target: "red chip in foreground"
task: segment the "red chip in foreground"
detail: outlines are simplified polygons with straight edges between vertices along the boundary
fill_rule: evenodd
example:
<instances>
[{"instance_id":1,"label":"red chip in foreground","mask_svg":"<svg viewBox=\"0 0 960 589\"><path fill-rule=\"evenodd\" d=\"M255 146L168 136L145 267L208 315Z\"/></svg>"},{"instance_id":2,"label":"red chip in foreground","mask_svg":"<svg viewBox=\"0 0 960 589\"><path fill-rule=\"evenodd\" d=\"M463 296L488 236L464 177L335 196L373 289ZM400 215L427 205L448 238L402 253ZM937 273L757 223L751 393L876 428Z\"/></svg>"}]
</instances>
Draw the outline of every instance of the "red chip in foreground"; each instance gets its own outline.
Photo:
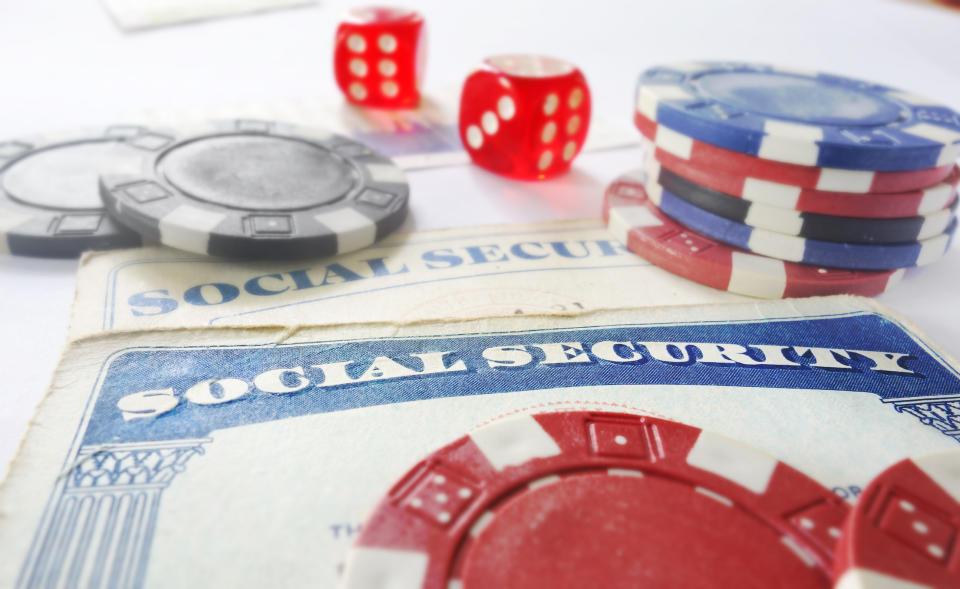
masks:
<instances>
[{"instance_id":1,"label":"red chip in foreground","mask_svg":"<svg viewBox=\"0 0 960 589\"><path fill-rule=\"evenodd\" d=\"M772 457L733 440L676 422L627 414L566 412L518 416L488 425L435 452L408 472L377 506L347 558L343 584L350 589L381 587L474 588L505 587L775 587L829 587L834 545L848 508L844 502L818 483Z\"/></svg>"},{"instance_id":2,"label":"red chip in foreground","mask_svg":"<svg viewBox=\"0 0 960 589\"><path fill-rule=\"evenodd\" d=\"M707 238L686 227L664 214L648 199L645 188L645 172L636 171L621 176L608 187L605 195L603 216L612 234L631 251L667 271L713 288L750 296L766 298L804 297L837 294L877 295L897 284L902 277L904 270L858 271L827 268L779 260L756 254Z\"/></svg>"},{"instance_id":3,"label":"red chip in foreground","mask_svg":"<svg viewBox=\"0 0 960 589\"><path fill-rule=\"evenodd\" d=\"M893 465L871 481L859 498L855 508L845 523L842 537L837 546L836 572L838 578L837 589L896 589L927 588L943 589L960 587L960 452L950 452L904 460Z\"/></svg>"}]
</instances>

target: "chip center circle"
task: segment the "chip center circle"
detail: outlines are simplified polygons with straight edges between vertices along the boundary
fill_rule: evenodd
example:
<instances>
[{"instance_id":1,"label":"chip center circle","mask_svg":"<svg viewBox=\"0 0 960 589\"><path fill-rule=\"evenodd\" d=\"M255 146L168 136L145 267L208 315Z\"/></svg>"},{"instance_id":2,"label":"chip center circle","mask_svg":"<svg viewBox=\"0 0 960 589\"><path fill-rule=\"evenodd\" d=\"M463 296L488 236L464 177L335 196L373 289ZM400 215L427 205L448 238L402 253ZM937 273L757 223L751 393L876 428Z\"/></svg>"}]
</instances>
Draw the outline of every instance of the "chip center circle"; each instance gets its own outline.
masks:
<instances>
[{"instance_id":1,"label":"chip center circle","mask_svg":"<svg viewBox=\"0 0 960 589\"><path fill-rule=\"evenodd\" d=\"M778 531L766 521L739 506L728 504L698 489L695 484L637 471L623 471L613 474L605 470L582 472L528 486L493 509L493 518L460 548L460 578L464 589L487 587L707 587L782 586L827 588L831 584L824 571L810 565L789 548Z\"/></svg>"},{"instance_id":2,"label":"chip center circle","mask_svg":"<svg viewBox=\"0 0 960 589\"><path fill-rule=\"evenodd\" d=\"M80 143L66 143L34 152L13 163L2 175L3 188L13 198L25 204L61 210L95 210L104 207L98 191L98 179L101 174L135 174L139 172L141 153L121 141L107 139Z\"/></svg>"},{"instance_id":3,"label":"chip center circle","mask_svg":"<svg viewBox=\"0 0 960 589\"><path fill-rule=\"evenodd\" d=\"M256 211L285 211L305 209L331 204L348 195L357 182L357 175L352 166L341 157L322 146L295 139L260 134L232 134L202 138L177 146L163 156L158 165L160 173L175 187L192 198L232 208Z\"/></svg>"},{"instance_id":4,"label":"chip center circle","mask_svg":"<svg viewBox=\"0 0 960 589\"><path fill-rule=\"evenodd\" d=\"M879 93L869 92L867 88L854 88L849 84L833 83L822 78L813 79L794 74L775 72L709 72L696 78L696 83L701 90L701 95L741 111L803 124L858 127L872 127L894 123L901 119L901 107Z\"/></svg>"}]
</instances>

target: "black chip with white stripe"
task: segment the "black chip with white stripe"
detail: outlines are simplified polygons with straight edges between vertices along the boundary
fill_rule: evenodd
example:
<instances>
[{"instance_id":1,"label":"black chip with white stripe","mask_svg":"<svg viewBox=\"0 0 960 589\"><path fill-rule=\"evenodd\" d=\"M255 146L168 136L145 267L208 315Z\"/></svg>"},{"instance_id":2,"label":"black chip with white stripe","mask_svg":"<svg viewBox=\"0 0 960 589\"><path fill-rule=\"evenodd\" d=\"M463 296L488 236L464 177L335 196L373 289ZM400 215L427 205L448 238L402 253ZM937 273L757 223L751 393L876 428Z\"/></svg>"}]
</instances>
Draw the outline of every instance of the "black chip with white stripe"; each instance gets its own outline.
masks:
<instances>
[{"instance_id":1,"label":"black chip with white stripe","mask_svg":"<svg viewBox=\"0 0 960 589\"><path fill-rule=\"evenodd\" d=\"M660 185L681 199L721 217L750 226L788 235L821 241L863 244L887 244L912 243L942 234L953 220L957 206L956 200L947 208L925 215L895 218L871 218L849 217L803 212L777 207L735 197L697 184L654 163L648 166L648 173L657 178Z\"/></svg>"},{"instance_id":2,"label":"black chip with white stripe","mask_svg":"<svg viewBox=\"0 0 960 589\"><path fill-rule=\"evenodd\" d=\"M102 175L100 183L101 196L109 211L123 223L144 235L174 248L217 256L251 259L286 259L316 257L353 251L370 245L401 225L407 210L409 188L403 172L388 158L351 139L320 130L267 121L237 120L216 123L178 135L175 142L162 152L145 155L139 175Z\"/></svg>"},{"instance_id":3,"label":"black chip with white stripe","mask_svg":"<svg viewBox=\"0 0 960 589\"><path fill-rule=\"evenodd\" d=\"M141 244L141 235L112 220L104 209L97 187L98 177L104 173L117 174L136 173L144 156L159 153L174 140L169 132L130 125L115 125L110 127L79 130L0 142L0 251L18 255L63 258L76 257L85 250L135 247Z\"/></svg>"}]
</instances>

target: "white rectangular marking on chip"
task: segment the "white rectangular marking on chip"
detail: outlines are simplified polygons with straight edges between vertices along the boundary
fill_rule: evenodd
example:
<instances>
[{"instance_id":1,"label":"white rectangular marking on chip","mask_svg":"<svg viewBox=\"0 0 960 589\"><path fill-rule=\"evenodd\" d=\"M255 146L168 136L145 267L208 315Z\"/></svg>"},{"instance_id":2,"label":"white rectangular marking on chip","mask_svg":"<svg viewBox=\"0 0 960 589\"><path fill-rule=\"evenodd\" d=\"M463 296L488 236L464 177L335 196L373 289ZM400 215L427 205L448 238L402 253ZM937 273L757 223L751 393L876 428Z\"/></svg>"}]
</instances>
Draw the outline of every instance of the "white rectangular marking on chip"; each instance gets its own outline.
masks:
<instances>
[{"instance_id":1,"label":"white rectangular marking on chip","mask_svg":"<svg viewBox=\"0 0 960 589\"><path fill-rule=\"evenodd\" d=\"M645 184L646 193L649 200L659 207L662 201L663 187L655 180L649 181Z\"/></svg>"},{"instance_id":2,"label":"white rectangular marking on chip","mask_svg":"<svg viewBox=\"0 0 960 589\"><path fill-rule=\"evenodd\" d=\"M172 247L194 252L209 252L209 235L223 220L226 216L225 214L207 210L188 205L180 205L159 220L158 227L161 242Z\"/></svg>"},{"instance_id":3,"label":"white rectangular marking on chip","mask_svg":"<svg viewBox=\"0 0 960 589\"><path fill-rule=\"evenodd\" d=\"M936 142L946 144L950 144L960 140L960 132L943 127L926 123L918 123L918 124L902 128L904 132Z\"/></svg>"},{"instance_id":4,"label":"white rectangular marking on chip","mask_svg":"<svg viewBox=\"0 0 960 589\"><path fill-rule=\"evenodd\" d=\"M714 473L740 485L758 494L763 493L769 484L778 461L773 457L734 440L712 433L703 431L686 457L687 464Z\"/></svg>"},{"instance_id":5,"label":"white rectangular marking on chip","mask_svg":"<svg viewBox=\"0 0 960 589\"><path fill-rule=\"evenodd\" d=\"M796 542L792 537L786 536L782 536L781 539L782 543L795 554L809 567L815 566L816 560L809 553L796 543Z\"/></svg>"},{"instance_id":6,"label":"white rectangular marking on chip","mask_svg":"<svg viewBox=\"0 0 960 589\"><path fill-rule=\"evenodd\" d=\"M927 123L919 123L919 124L903 128L903 132L910 134L943 144L935 166L941 166L953 163L960 155L960 132Z\"/></svg>"},{"instance_id":7,"label":"white rectangular marking on chip","mask_svg":"<svg viewBox=\"0 0 960 589\"><path fill-rule=\"evenodd\" d=\"M945 211L941 214L935 214L925 217L917 236L916 239L921 240L925 240L943 233L953 218L953 216Z\"/></svg>"},{"instance_id":8,"label":"white rectangular marking on chip","mask_svg":"<svg viewBox=\"0 0 960 589\"><path fill-rule=\"evenodd\" d=\"M469 533L470 537L475 537L479 535L494 518L494 513L488 510L481 514L470 528Z\"/></svg>"},{"instance_id":9,"label":"white rectangular marking on chip","mask_svg":"<svg viewBox=\"0 0 960 589\"><path fill-rule=\"evenodd\" d=\"M426 552L366 547L354 547L347 555L345 570L343 577L344 589L368 589L386 587L421 587L424 582L430 556Z\"/></svg>"},{"instance_id":10,"label":"white rectangular marking on chip","mask_svg":"<svg viewBox=\"0 0 960 589\"><path fill-rule=\"evenodd\" d=\"M898 284L902 279L905 273L905 269L901 268L896 270L889 276L884 290L889 290Z\"/></svg>"},{"instance_id":11,"label":"white rectangular marking on chip","mask_svg":"<svg viewBox=\"0 0 960 589\"><path fill-rule=\"evenodd\" d=\"M946 184L941 184L934 187L924 190L918 210L919 215L942 210L950 200L953 194L954 188Z\"/></svg>"},{"instance_id":12,"label":"white rectangular marking on chip","mask_svg":"<svg viewBox=\"0 0 960 589\"><path fill-rule=\"evenodd\" d=\"M642 90L637 92L636 101L636 111L648 119L655 120L655 116L657 105L656 97L646 95Z\"/></svg>"},{"instance_id":13,"label":"white rectangular marking on chip","mask_svg":"<svg viewBox=\"0 0 960 589\"><path fill-rule=\"evenodd\" d=\"M643 478L644 476L643 472L636 470L625 469L619 468L609 468L607 471L608 474L614 476L623 476L639 478Z\"/></svg>"},{"instance_id":14,"label":"white rectangular marking on chip","mask_svg":"<svg viewBox=\"0 0 960 589\"><path fill-rule=\"evenodd\" d=\"M656 146L685 160L689 160L692 153L693 143L693 139L661 125L658 125L654 142Z\"/></svg>"},{"instance_id":15,"label":"white rectangular marking on chip","mask_svg":"<svg viewBox=\"0 0 960 589\"><path fill-rule=\"evenodd\" d=\"M875 173L871 171L863 171L832 168L821 168L817 182L816 189L823 191L862 193L870 192L875 177Z\"/></svg>"},{"instance_id":16,"label":"white rectangular marking on chip","mask_svg":"<svg viewBox=\"0 0 960 589\"><path fill-rule=\"evenodd\" d=\"M364 166L369 172L373 181L378 182L403 184L407 182L404 172L397 166L385 164L365 164Z\"/></svg>"},{"instance_id":17,"label":"white rectangular marking on chip","mask_svg":"<svg viewBox=\"0 0 960 589\"><path fill-rule=\"evenodd\" d=\"M609 216L608 229L617 240L624 245L628 245L628 236L630 228L639 227L655 227L664 225L656 216L644 206L629 206L627 207L615 207L610 209Z\"/></svg>"},{"instance_id":18,"label":"white rectangular marking on chip","mask_svg":"<svg viewBox=\"0 0 960 589\"><path fill-rule=\"evenodd\" d=\"M708 69L709 66L701 63L693 62L686 62L682 63L669 63L669 69L671 70L688 73L693 73Z\"/></svg>"},{"instance_id":19,"label":"white rectangular marking on chip","mask_svg":"<svg viewBox=\"0 0 960 589\"><path fill-rule=\"evenodd\" d=\"M849 570L844 573L834 586L834 589L862 589L868 587L874 589L935 589L931 586L918 584L871 570L854 568Z\"/></svg>"},{"instance_id":20,"label":"white rectangular marking on chip","mask_svg":"<svg viewBox=\"0 0 960 589\"><path fill-rule=\"evenodd\" d=\"M559 455L561 450L554 440L532 416L519 416L482 428L470 434L471 438L493 467L498 471L510 466L522 464L532 459L549 457Z\"/></svg>"},{"instance_id":21,"label":"white rectangular marking on chip","mask_svg":"<svg viewBox=\"0 0 960 589\"><path fill-rule=\"evenodd\" d=\"M766 121L765 126L766 134L761 140L757 156L761 158L802 165L813 166L817 165L819 154L819 147L816 142L822 137L822 130L815 127L786 123L779 121ZM771 133L772 128L775 132Z\"/></svg>"},{"instance_id":22,"label":"white rectangular marking on chip","mask_svg":"<svg viewBox=\"0 0 960 589\"><path fill-rule=\"evenodd\" d=\"M904 91L891 91L886 94L914 106L938 106L939 102L922 95L917 94Z\"/></svg>"},{"instance_id":23,"label":"white rectangular marking on chip","mask_svg":"<svg viewBox=\"0 0 960 589\"><path fill-rule=\"evenodd\" d=\"M747 177L744 182L742 193L744 199L754 202L767 204L782 208L795 209L800 197L802 188Z\"/></svg>"},{"instance_id":24,"label":"white rectangular marking on chip","mask_svg":"<svg viewBox=\"0 0 960 589\"><path fill-rule=\"evenodd\" d=\"M803 239L793 236L783 235L754 228L748 241L748 247L750 251L784 260L797 261L802 261L805 247Z\"/></svg>"},{"instance_id":25,"label":"white rectangular marking on chip","mask_svg":"<svg viewBox=\"0 0 960 589\"><path fill-rule=\"evenodd\" d=\"M640 87L637 96L637 110L644 116L652 121L656 121L656 116L659 102L665 100L689 100L693 98L690 94L681 87L673 84L667 85L647 85Z\"/></svg>"},{"instance_id":26,"label":"white rectangular marking on chip","mask_svg":"<svg viewBox=\"0 0 960 589\"><path fill-rule=\"evenodd\" d=\"M931 263L940 259L945 251L949 241L949 236L945 235L941 235L921 242L921 248L916 260L916 266L922 266Z\"/></svg>"},{"instance_id":27,"label":"white rectangular marking on chip","mask_svg":"<svg viewBox=\"0 0 960 589\"><path fill-rule=\"evenodd\" d=\"M447 585L447 589L462 589L462 582L458 579L450 579Z\"/></svg>"},{"instance_id":28,"label":"white rectangular marking on chip","mask_svg":"<svg viewBox=\"0 0 960 589\"><path fill-rule=\"evenodd\" d=\"M764 131L768 134L786 138L796 141L816 142L823 140L823 130L819 127L812 125L807 125L769 119L764 122Z\"/></svg>"},{"instance_id":29,"label":"white rectangular marking on chip","mask_svg":"<svg viewBox=\"0 0 960 589\"><path fill-rule=\"evenodd\" d=\"M956 501L960 503L960 454L952 452L928 455L912 459L915 465L935 482Z\"/></svg>"},{"instance_id":30,"label":"white rectangular marking on chip","mask_svg":"<svg viewBox=\"0 0 960 589\"><path fill-rule=\"evenodd\" d=\"M640 182L645 183L646 178L657 179L661 170L661 166L657 160L649 154L644 160L643 171L646 175Z\"/></svg>"},{"instance_id":31,"label":"white rectangular marking on chip","mask_svg":"<svg viewBox=\"0 0 960 589\"><path fill-rule=\"evenodd\" d=\"M334 211L315 215L315 219L329 228L337 237L337 252L349 252L374 244L376 237L376 225L367 217L352 208L345 207Z\"/></svg>"},{"instance_id":32,"label":"white rectangular marking on chip","mask_svg":"<svg viewBox=\"0 0 960 589\"><path fill-rule=\"evenodd\" d=\"M777 207L758 204L754 204L748 210L744 223L753 227L762 226L766 229L797 236L803 225L803 219L798 212Z\"/></svg>"},{"instance_id":33,"label":"white rectangular marking on chip","mask_svg":"<svg viewBox=\"0 0 960 589\"><path fill-rule=\"evenodd\" d=\"M731 274L728 289L737 292L747 292L757 296L772 298L781 298L786 288L786 270L782 261L740 252L733 252Z\"/></svg>"},{"instance_id":34,"label":"white rectangular marking on chip","mask_svg":"<svg viewBox=\"0 0 960 589\"><path fill-rule=\"evenodd\" d=\"M734 504L732 500L722 495L704 487L698 486L695 487L695 491L703 495L728 507L733 507Z\"/></svg>"},{"instance_id":35,"label":"white rectangular marking on chip","mask_svg":"<svg viewBox=\"0 0 960 589\"><path fill-rule=\"evenodd\" d=\"M536 480L528 484L528 488L532 490L541 487L556 483L560 481L559 475L550 475Z\"/></svg>"}]
</instances>

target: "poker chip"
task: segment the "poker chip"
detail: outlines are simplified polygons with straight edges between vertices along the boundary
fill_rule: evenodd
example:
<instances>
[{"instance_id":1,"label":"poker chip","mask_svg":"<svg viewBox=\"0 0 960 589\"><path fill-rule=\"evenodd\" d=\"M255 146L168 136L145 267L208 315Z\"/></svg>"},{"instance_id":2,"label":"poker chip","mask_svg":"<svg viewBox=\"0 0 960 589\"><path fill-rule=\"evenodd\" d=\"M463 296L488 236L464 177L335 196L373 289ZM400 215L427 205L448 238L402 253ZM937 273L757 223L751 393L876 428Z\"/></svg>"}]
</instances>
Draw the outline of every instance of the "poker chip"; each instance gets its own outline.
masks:
<instances>
[{"instance_id":1,"label":"poker chip","mask_svg":"<svg viewBox=\"0 0 960 589\"><path fill-rule=\"evenodd\" d=\"M892 288L902 278L903 270L874 272L833 269L794 263L757 255L708 238L688 229L664 214L646 197L646 175L638 170L622 176L613 182L606 191L603 214L610 230L629 250L668 271L707 286L744 295L765 298L780 298L846 294L873 296Z\"/></svg>"},{"instance_id":2,"label":"poker chip","mask_svg":"<svg viewBox=\"0 0 960 589\"><path fill-rule=\"evenodd\" d=\"M661 125L698 140L758 158L800 165L859 170L916 170L953 164L960 154L960 113L929 99L883 85L820 72L810 72L759 64L724 62L699 62L657 66L642 73L637 84L637 112Z\"/></svg>"},{"instance_id":3,"label":"poker chip","mask_svg":"<svg viewBox=\"0 0 960 589\"><path fill-rule=\"evenodd\" d=\"M140 235L117 223L107 215L98 192L97 179L101 172L122 173L138 169L140 158L145 154L158 153L173 140L169 133L138 126L115 125L106 128L77 130L42 136L0 142L0 250L18 255L48 257L74 257L87 250L135 247L141 244Z\"/></svg>"},{"instance_id":4,"label":"poker chip","mask_svg":"<svg viewBox=\"0 0 960 589\"><path fill-rule=\"evenodd\" d=\"M883 270L926 265L939 259L948 248L957 225L956 217L952 219L943 234L916 242L900 244L856 244L814 240L752 227L719 216L694 205L680 198L654 180L648 179L646 187L648 196L664 213L685 226L708 237L749 251L778 259L837 268L856 270Z\"/></svg>"},{"instance_id":5,"label":"poker chip","mask_svg":"<svg viewBox=\"0 0 960 589\"><path fill-rule=\"evenodd\" d=\"M323 131L274 122L239 120L216 123L181 134L162 152L144 153L138 173L101 176L100 193L109 211L122 223L166 245L188 251L218 256L248 258L307 258L342 253L366 247L396 228L406 215L409 189L403 172L387 158L351 139Z\"/></svg>"},{"instance_id":6,"label":"poker chip","mask_svg":"<svg viewBox=\"0 0 960 589\"><path fill-rule=\"evenodd\" d=\"M431 454L402 477L374 509L347 557L342 586L349 588L388 587L457 588L520 587L756 586L830 587L833 549L848 507L831 492L802 473L768 455L733 440L679 423L628 414L577 412L514 416L485 426Z\"/></svg>"},{"instance_id":7,"label":"poker chip","mask_svg":"<svg viewBox=\"0 0 960 589\"><path fill-rule=\"evenodd\" d=\"M799 212L765 205L734 197L703 187L659 166L651 158L647 172L649 176L674 195L699 208L730 220L754 227L815 240L852 243L908 243L933 237L942 234L953 220L956 207L956 201L948 208L923 216L886 219L858 218Z\"/></svg>"},{"instance_id":8,"label":"poker chip","mask_svg":"<svg viewBox=\"0 0 960 589\"><path fill-rule=\"evenodd\" d=\"M710 170L699 168L663 150L644 140L645 152L671 172L701 186L724 194L767 206L810 213L835 216L869 218L895 218L921 216L941 211L950 206L957 198L957 184L960 180L960 167L955 167L951 173L943 182L928 188L902 192L880 193L855 193L823 191L792 186L729 173L722 169Z\"/></svg>"},{"instance_id":9,"label":"poker chip","mask_svg":"<svg viewBox=\"0 0 960 589\"><path fill-rule=\"evenodd\" d=\"M953 171L955 166L953 162L927 169L904 171L882 171L856 170L811 166L804 166L768 160L721 148L695 139L662 125L637 112L634 117L635 124L644 136L655 143L658 152L667 152L699 169L709 171L719 170L726 173L758 180L823 191L858 193L876 193L901 192L925 189L944 181Z\"/></svg>"},{"instance_id":10,"label":"poker chip","mask_svg":"<svg viewBox=\"0 0 960 589\"><path fill-rule=\"evenodd\" d=\"M855 507L846 520L841 539L837 546L835 569L838 579L836 589L869 589L918 588L944 589L960 587L960 452L953 451L900 461L873 479L859 497Z\"/></svg>"}]
</instances>

